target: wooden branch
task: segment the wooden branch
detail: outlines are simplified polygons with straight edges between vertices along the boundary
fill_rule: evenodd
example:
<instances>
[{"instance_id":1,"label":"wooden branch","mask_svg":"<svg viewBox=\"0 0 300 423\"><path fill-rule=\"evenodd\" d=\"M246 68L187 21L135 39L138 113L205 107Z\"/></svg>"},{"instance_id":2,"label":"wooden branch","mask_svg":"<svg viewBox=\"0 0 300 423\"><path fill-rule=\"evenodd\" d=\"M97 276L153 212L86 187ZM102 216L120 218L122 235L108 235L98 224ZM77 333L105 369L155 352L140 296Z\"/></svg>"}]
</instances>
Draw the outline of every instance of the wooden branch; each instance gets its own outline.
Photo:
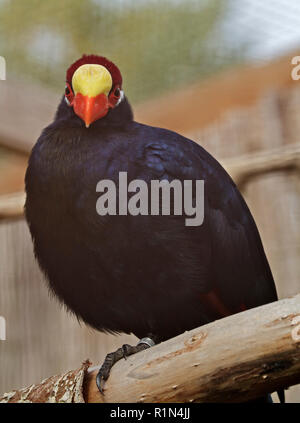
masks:
<instances>
[{"instance_id":1,"label":"wooden branch","mask_svg":"<svg viewBox=\"0 0 300 423\"><path fill-rule=\"evenodd\" d=\"M0 402L65 402L82 402L82 397L88 402L212 402L242 402L295 384L300 383L300 294L294 297L269 304L222 319L188 332L119 362L113 368L109 378L105 385L105 396L100 395L97 389L95 380L97 372L95 368L87 370L89 363L85 362L80 369L45 380L40 385L33 385L25 389L11 392L0 397ZM82 371L85 375L84 382L82 387L83 378ZM83 390L83 396L79 393Z\"/></svg>"},{"instance_id":2,"label":"wooden branch","mask_svg":"<svg viewBox=\"0 0 300 423\"><path fill-rule=\"evenodd\" d=\"M105 397L99 394L95 382L96 370L88 374L86 381L85 400L89 402L238 402L252 399L259 396L300 382L300 294L292 298L283 300L227 317L183 334L179 336L120 362L115 365L105 386Z\"/></svg>"},{"instance_id":3,"label":"wooden branch","mask_svg":"<svg viewBox=\"0 0 300 423\"><path fill-rule=\"evenodd\" d=\"M300 170L300 144L290 146L259 153L242 156L234 159L229 159L222 161L222 164L233 179L240 188L252 177L277 171L284 171L292 169L296 169ZM0 218L13 218L23 216L25 197L25 195L22 191L7 195L0 195Z\"/></svg>"},{"instance_id":4,"label":"wooden branch","mask_svg":"<svg viewBox=\"0 0 300 423\"><path fill-rule=\"evenodd\" d=\"M72 371L70 371L62 375L53 376L44 380L39 385L30 385L29 387L6 393L0 396L0 403L85 403L82 392L83 381L87 370L90 364L88 360L83 363L79 369Z\"/></svg>"},{"instance_id":5,"label":"wooden branch","mask_svg":"<svg viewBox=\"0 0 300 423\"><path fill-rule=\"evenodd\" d=\"M283 147L277 149L260 152L261 153L250 154L232 159L227 159L221 162L222 164L235 182L240 188L252 178L265 174L280 171L296 170L300 171L300 144L296 144Z\"/></svg>"},{"instance_id":6,"label":"wooden branch","mask_svg":"<svg viewBox=\"0 0 300 423\"><path fill-rule=\"evenodd\" d=\"M25 197L25 193L23 192L17 192L17 193L2 195L0 197L0 219L11 218L15 218L22 217L24 212Z\"/></svg>"}]
</instances>

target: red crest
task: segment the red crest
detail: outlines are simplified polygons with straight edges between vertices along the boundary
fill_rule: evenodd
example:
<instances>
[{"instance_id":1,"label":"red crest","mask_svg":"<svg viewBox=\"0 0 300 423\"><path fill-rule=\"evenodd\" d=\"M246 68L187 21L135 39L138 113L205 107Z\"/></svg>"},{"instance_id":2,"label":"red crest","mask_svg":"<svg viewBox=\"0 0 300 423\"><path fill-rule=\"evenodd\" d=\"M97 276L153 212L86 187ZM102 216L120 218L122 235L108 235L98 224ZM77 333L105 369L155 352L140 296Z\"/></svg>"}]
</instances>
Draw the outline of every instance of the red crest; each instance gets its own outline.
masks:
<instances>
[{"instance_id":1,"label":"red crest","mask_svg":"<svg viewBox=\"0 0 300 423\"><path fill-rule=\"evenodd\" d=\"M81 66L85 64L98 64L103 66L110 72L112 79L113 83L113 87L117 85L121 88L122 84L122 77L120 72L117 66L106 58L102 56L92 55L84 55L76 61L68 68L66 76L66 81L71 87L72 83L72 78L75 71Z\"/></svg>"}]
</instances>

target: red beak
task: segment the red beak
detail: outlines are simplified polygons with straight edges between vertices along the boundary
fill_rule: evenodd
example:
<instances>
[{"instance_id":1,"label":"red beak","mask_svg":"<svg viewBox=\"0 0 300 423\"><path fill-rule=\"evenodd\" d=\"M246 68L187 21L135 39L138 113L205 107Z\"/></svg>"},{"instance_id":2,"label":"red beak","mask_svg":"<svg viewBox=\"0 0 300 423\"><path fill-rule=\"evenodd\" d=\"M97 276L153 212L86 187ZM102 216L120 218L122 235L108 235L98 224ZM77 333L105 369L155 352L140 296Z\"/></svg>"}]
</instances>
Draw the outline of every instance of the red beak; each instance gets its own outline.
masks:
<instances>
[{"instance_id":1,"label":"red beak","mask_svg":"<svg viewBox=\"0 0 300 423\"><path fill-rule=\"evenodd\" d=\"M108 100L107 96L105 94L101 94L95 97L91 97L82 95L81 93L77 93L74 99L73 105L74 111L85 123L87 129L90 125L90 124L106 115L109 109Z\"/></svg>"}]
</instances>

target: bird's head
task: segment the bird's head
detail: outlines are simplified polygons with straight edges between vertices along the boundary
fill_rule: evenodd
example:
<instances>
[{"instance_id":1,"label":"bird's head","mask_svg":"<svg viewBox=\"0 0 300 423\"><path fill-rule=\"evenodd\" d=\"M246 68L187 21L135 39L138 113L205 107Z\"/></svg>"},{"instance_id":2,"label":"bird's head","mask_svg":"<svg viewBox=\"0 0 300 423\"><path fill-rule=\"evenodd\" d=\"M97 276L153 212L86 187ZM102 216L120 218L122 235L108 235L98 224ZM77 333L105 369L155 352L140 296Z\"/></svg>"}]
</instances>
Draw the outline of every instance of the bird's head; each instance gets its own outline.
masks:
<instances>
[{"instance_id":1,"label":"bird's head","mask_svg":"<svg viewBox=\"0 0 300 423\"><path fill-rule=\"evenodd\" d=\"M71 65L67 71L66 79L65 98L68 105L73 108L75 113L84 121L87 128L94 122L107 114L109 110L117 106L123 98L122 83L122 77L120 72L116 65L104 57L93 55L84 55Z\"/></svg>"}]
</instances>

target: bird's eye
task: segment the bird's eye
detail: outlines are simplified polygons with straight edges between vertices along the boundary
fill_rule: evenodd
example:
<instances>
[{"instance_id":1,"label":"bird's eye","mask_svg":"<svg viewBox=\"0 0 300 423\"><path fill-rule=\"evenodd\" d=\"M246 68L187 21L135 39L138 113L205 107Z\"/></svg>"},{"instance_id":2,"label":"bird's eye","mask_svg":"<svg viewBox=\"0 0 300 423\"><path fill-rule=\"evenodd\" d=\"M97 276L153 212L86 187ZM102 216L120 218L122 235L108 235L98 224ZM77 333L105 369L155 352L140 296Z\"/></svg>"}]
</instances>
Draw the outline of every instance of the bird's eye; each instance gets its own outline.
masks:
<instances>
[{"instance_id":1,"label":"bird's eye","mask_svg":"<svg viewBox=\"0 0 300 423\"><path fill-rule=\"evenodd\" d=\"M113 108L119 105L123 98L123 91L118 87L116 87L112 89L109 95L109 104L111 108Z\"/></svg>"},{"instance_id":2,"label":"bird's eye","mask_svg":"<svg viewBox=\"0 0 300 423\"><path fill-rule=\"evenodd\" d=\"M68 105L71 106L73 102L74 96L74 95L71 88L69 84L67 83L65 87L65 100Z\"/></svg>"},{"instance_id":3,"label":"bird's eye","mask_svg":"<svg viewBox=\"0 0 300 423\"><path fill-rule=\"evenodd\" d=\"M114 92L114 96L117 97L121 96L120 95L120 89L118 88L116 88Z\"/></svg>"}]
</instances>

